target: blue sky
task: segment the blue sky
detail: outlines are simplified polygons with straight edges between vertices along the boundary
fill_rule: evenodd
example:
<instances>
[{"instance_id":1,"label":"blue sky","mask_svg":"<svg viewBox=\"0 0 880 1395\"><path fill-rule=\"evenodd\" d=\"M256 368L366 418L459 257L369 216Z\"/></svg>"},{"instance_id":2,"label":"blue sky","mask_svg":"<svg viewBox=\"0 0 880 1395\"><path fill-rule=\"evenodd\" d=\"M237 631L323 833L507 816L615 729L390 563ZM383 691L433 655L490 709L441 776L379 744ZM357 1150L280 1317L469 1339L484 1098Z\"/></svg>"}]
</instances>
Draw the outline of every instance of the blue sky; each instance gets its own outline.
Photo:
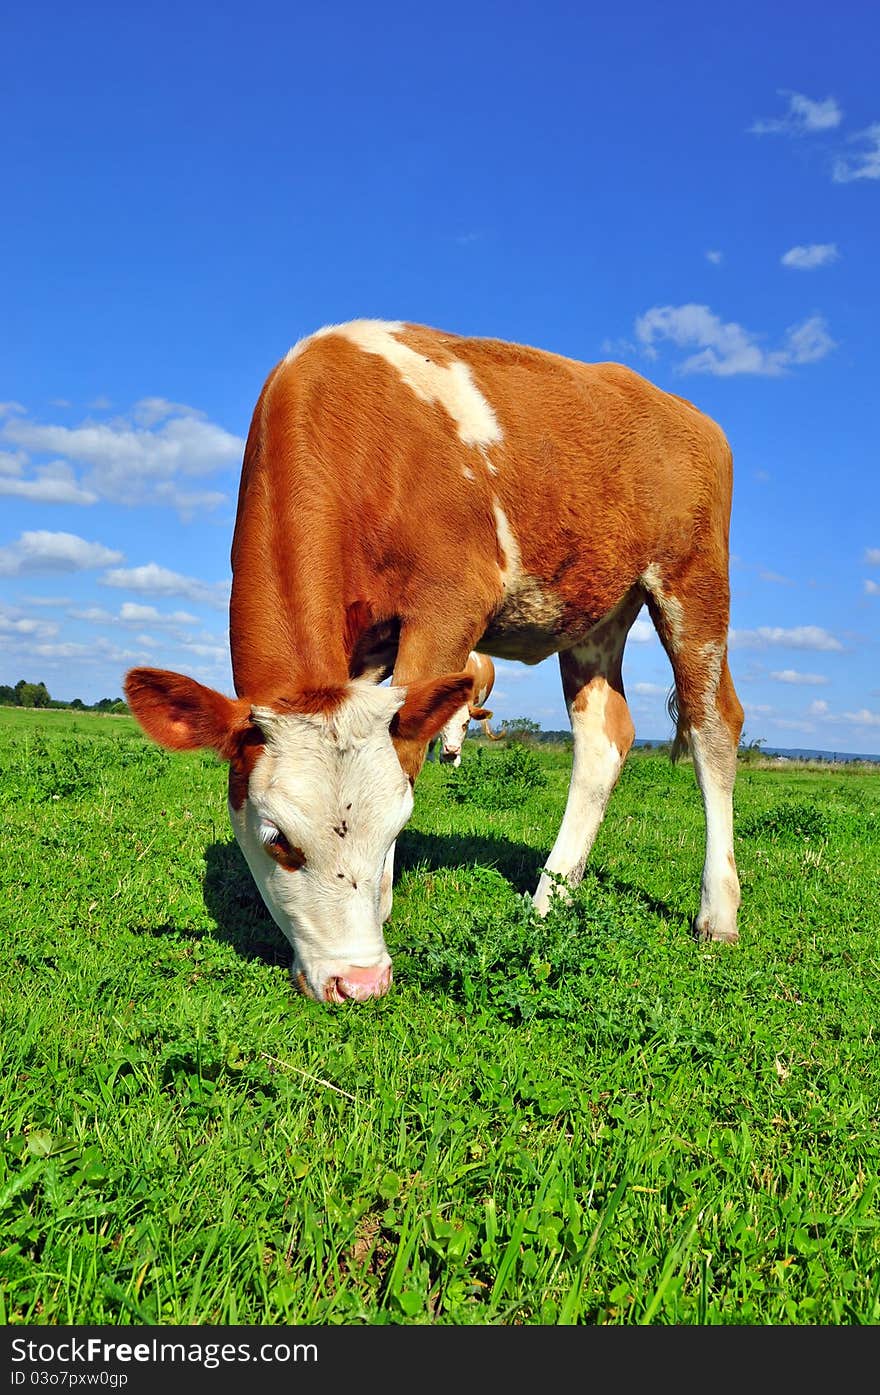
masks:
<instances>
[{"instance_id":1,"label":"blue sky","mask_svg":"<svg viewBox=\"0 0 880 1395\"><path fill-rule=\"evenodd\" d=\"M586 360L617 359L694 401L724 426L734 450L731 668L746 710L746 737L776 745L880 753L880 499L877 419L880 187L879 13L864 4L823 5L551 4L353 5L16 6L5 21L0 123L6 209L0 228L0 682L43 679L54 696L90 701L120 692L123 672L135 662L175 668L231 692L226 630L228 559L243 438L264 376L289 345L322 324L373 315L528 343ZM624 675L639 738L665 738L669 663L641 620L628 646ZM529 715L551 729L567 725L555 659L533 669L501 663L492 706L499 717Z\"/></svg>"}]
</instances>

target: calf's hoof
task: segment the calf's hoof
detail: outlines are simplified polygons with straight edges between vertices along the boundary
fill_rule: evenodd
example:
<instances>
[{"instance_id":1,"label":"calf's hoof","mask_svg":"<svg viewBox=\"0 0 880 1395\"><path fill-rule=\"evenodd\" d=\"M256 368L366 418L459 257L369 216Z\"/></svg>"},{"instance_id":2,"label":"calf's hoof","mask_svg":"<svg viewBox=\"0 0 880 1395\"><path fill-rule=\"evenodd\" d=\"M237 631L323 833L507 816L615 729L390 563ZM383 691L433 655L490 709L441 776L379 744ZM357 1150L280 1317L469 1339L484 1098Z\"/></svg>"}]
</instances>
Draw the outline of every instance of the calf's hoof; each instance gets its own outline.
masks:
<instances>
[{"instance_id":1,"label":"calf's hoof","mask_svg":"<svg viewBox=\"0 0 880 1395\"><path fill-rule=\"evenodd\" d=\"M698 919L694 924L694 934L699 941L707 943L712 942L733 944L739 941L739 933L736 927L721 927L713 923Z\"/></svg>"}]
</instances>

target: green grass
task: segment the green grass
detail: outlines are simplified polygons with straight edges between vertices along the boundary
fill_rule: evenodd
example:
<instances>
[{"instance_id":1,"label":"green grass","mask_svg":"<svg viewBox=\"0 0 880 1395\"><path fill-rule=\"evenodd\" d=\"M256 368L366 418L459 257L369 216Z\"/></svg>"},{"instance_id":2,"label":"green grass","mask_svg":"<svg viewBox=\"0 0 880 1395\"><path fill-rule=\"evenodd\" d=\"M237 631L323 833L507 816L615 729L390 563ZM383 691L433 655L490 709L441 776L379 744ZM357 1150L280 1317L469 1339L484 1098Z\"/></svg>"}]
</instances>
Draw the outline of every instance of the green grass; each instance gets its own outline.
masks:
<instances>
[{"instance_id":1,"label":"green grass","mask_svg":"<svg viewBox=\"0 0 880 1395\"><path fill-rule=\"evenodd\" d=\"M691 767L634 752L613 797L582 889L541 923L519 893L533 887L562 815L570 756L536 747L537 772L519 759L517 803L481 797L471 765L504 760L510 751L467 743L461 772L429 765L418 782L415 815L400 839L395 909L387 934L397 979L387 999L333 1010L295 996L288 974L289 950L264 910L227 826L224 769L208 755L172 756L144 742L128 719L0 711L0 780L5 795L0 850L2 1144L0 1148L0 1319L3 1323L871 1324L880 1322L880 1052L875 1038L880 994L880 775L869 772L742 769L737 786L737 851L744 896L739 946L698 946L691 937L703 852L702 814ZM458 803L450 783L464 774L476 793Z\"/></svg>"}]
</instances>

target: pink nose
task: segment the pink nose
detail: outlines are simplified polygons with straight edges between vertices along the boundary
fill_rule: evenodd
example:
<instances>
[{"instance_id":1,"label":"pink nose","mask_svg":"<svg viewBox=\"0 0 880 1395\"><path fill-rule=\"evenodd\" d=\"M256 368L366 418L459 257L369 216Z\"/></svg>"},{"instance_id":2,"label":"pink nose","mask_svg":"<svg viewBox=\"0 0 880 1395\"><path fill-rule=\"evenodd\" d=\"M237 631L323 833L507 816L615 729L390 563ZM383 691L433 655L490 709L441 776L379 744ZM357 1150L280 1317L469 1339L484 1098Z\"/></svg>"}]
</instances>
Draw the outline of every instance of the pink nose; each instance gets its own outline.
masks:
<instances>
[{"instance_id":1,"label":"pink nose","mask_svg":"<svg viewBox=\"0 0 880 1395\"><path fill-rule=\"evenodd\" d=\"M332 1003L341 1003L347 999L358 1001L381 997L389 990L393 977L392 965L366 967L348 966L343 973L329 980L325 988L325 1000Z\"/></svg>"}]
</instances>

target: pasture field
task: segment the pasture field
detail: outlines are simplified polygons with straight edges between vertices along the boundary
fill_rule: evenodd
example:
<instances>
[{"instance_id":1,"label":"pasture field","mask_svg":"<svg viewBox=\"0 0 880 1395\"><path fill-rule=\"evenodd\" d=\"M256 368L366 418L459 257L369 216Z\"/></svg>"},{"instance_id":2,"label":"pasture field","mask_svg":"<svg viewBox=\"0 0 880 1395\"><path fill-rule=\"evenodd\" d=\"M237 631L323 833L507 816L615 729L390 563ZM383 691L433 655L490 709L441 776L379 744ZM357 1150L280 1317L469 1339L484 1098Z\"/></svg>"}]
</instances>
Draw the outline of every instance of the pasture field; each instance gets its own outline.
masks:
<instances>
[{"instance_id":1,"label":"pasture field","mask_svg":"<svg viewBox=\"0 0 880 1395\"><path fill-rule=\"evenodd\" d=\"M127 718L0 711L0 920L3 936L0 993L0 1321L7 1324L877 1324L880 1314L880 772L742 767L736 793L737 849L744 899L739 946L698 946L690 935L703 855L702 813L692 769L653 752L633 752L613 797L581 890L540 923L520 893L533 887L562 815L571 757L561 750L466 746L460 772L429 764L417 785L415 815L399 841L394 917L386 929L396 980L387 999L333 1009L296 997L288 975L288 947L264 910L227 824L224 768L209 754L171 756L146 742Z\"/></svg>"}]
</instances>

